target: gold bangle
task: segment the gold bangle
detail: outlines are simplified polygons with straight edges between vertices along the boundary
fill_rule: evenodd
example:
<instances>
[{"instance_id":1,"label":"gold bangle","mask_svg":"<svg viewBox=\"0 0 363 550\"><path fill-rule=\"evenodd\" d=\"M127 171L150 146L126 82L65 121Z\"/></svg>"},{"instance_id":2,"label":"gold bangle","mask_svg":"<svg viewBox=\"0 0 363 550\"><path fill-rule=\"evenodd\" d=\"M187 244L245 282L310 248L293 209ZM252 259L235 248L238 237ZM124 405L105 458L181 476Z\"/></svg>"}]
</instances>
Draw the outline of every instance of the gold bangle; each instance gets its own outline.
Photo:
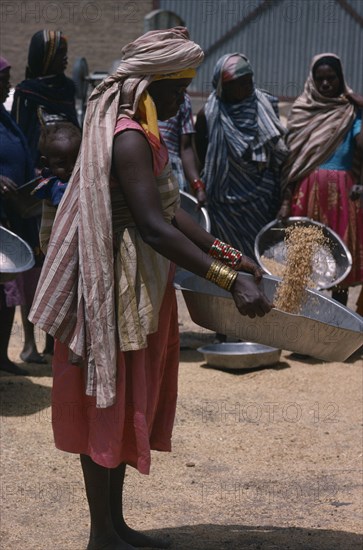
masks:
<instances>
[{"instance_id":1,"label":"gold bangle","mask_svg":"<svg viewBox=\"0 0 363 550\"><path fill-rule=\"evenodd\" d=\"M205 277L208 280L216 284L229 292L238 274L236 271L217 260L214 260L211 264Z\"/></svg>"}]
</instances>

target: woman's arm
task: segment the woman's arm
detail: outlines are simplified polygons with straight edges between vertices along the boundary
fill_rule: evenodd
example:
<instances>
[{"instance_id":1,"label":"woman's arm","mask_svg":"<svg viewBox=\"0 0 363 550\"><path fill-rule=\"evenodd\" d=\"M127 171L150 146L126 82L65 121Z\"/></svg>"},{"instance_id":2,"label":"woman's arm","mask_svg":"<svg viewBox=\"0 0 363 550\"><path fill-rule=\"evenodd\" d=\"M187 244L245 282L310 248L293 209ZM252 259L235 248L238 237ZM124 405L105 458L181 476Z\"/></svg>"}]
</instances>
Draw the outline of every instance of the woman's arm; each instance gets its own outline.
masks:
<instances>
[{"instance_id":1,"label":"woman's arm","mask_svg":"<svg viewBox=\"0 0 363 550\"><path fill-rule=\"evenodd\" d=\"M204 167L205 161L208 145L208 128L205 113L203 108L198 112L195 127L196 133L195 138L195 142L197 154L202 167Z\"/></svg>"},{"instance_id":2,"label":"woman's arm","mask_svg":"<svg viewBox=\"0 0 363 550\"><path fill-rule=\"evenodd\" d=\"M206 202L205 186L199 178L199 172L198 161L193 144L193 138L194 134L182 134L180 138L180 156L182 163L185 176L192 190L192 192L196 197L200 206L203 206ZM193 182L199 182L198 188L193 187Z\"/></svg>"},{"instance_id":3,"label":"woman's arm","mask_svg":"<svg viewBox=\"0 0 363 550\"><path fill-rule=\"evenodd\" d=\"M213 259L204 252L178 228L164 220L159 194L152 170L152 158L150 149L145 138L137 131L128 130L115 137L113 152L113 166L114 172L121 186L127 204L132 214L137 227L143 240L158 252L180 266L204 278L212 265ZM233 285L231 291L236 304L240 312L253 317L257 314L261 316L270 311L272 306L254 281L238 276ZM207 249L210 239L206 237L200 237L205 239L203 248Z\"/></svg>"}]
</instances>

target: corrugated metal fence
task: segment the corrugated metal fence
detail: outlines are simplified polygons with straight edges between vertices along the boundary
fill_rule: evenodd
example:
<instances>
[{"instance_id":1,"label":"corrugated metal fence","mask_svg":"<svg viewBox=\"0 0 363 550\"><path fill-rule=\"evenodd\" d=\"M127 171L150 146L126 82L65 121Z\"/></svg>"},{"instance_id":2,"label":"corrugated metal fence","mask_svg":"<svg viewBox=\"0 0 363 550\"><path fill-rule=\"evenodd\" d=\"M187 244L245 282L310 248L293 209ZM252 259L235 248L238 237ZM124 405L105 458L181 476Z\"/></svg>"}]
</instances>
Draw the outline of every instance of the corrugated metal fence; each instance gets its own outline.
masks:
<instances>
[{"instance_id":1,"label":"corrugated metal fence","mask_svg":"<svg viewBox=\"0 0 363 550\"><path fill-rule=\"evenodd\" d=\"M363 0L182 0L160 0L157 7L175 12L183 19L191 34L191 38L202 46L206 54L205 60L191 86L191 91L207 96L211 89L211 80L214 66L219 57L225 53L238 51L244 53L250 59L255 71L256 84L281 97L295 97L300 94L309 71L310 61L315 54L325 52L334 52L341 58L347 83L356 91L363 94Z\"/></svg>"}]
</instances>

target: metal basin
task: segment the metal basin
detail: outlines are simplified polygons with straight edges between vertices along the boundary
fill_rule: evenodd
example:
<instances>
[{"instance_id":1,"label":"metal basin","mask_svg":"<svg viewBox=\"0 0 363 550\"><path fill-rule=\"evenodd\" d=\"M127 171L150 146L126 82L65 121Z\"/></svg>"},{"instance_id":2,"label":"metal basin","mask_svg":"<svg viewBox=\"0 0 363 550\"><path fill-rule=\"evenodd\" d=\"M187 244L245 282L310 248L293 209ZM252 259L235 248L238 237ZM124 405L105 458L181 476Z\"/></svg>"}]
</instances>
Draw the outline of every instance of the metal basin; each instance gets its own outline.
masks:
<instances>
[{"instance_id":1,"label":"metal basin","mask_svg":"<svg viewBox=\"0 0 363 550\"><path fill-rule=\"evenodd\" d=\"M210 330L248 342L254 342L273 347L311 356L328 361L344 361L363 344L363 318L346 307L314 290L306 290L301 314L295 315L275 309L263 317L254 319L240 315L230 294L212 283L189 272L179 270L175 278L175 287L182 291L191 319L197 324ZM263 291L272 302L279 280L266 274L261 283ZM248 274L240 273L244 277L252 277Z\"/></svg>"},{"instance_id":2,"label":"metal basin","mask_svg":"<svg viewBox=\"0 0 363 550\"><path fill-rule=\"evenodd\" d=\"M254 250L257 262L268 274L277 276L263 263L263 256L282 264L286 263L286 246L284 240L286 233L286 227L290 227L296 224L302 225L306 227L311 226L320 227L328 241L326 246L320 247L313 260L313 266L312 280L316 289L327 289L332 287L344 280L351 270L352 264L352 257L347 247L338 235L332 230L325 225L304 217L291 217L282 223L280 220L275 220L266 225L256 236Z\"/></svg>"},{"instance_id":3,"label":"metal basin","mask_svg":"<svg viewBox=\"0 0 363 550\"><path fill-rule=\"evenodd\" d=\"M31 269L35 264L33 252L28 244L22 239L12 232L1 226L0 227L0 283L2 283L15 278L18 273Z\"/></svg>"},{"instance_id":4,"label":"metal basin","mask_svg":"<svg viewBox=\"0 0 363 550\"><path fill-rule=\"evenodd\" d=\"M181 207L193 217L197 223L203 227L209 233L211 229L210 219L207 210L203 207L197 210L198 202L196 198L190 194L184 191L180 191Z\"/></svg>"},{"instance_id":5,"label":"metal basin","mask_svg":"<svg viewBox=\"0 0 363 550\"><path fill-rule=\"evenodd\" d=\"M239 342L235 343L226 343L212 344L198 348L198 351L204 355L206 363L212 366L234 370L248 369L271 365L278 363L281 355L281 350L260 344L249 342Z\"/></svg>"}]
</instances>

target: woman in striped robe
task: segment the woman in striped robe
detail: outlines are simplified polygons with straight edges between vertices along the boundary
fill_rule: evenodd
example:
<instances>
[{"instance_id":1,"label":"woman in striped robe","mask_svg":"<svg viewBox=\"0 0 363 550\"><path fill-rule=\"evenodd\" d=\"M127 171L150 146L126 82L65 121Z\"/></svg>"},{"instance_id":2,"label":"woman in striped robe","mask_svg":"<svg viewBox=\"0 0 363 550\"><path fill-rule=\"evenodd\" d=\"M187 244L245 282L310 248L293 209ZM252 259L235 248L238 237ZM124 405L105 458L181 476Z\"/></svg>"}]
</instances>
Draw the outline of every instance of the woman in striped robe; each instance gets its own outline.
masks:
<instances>
[{"instance_id":1,"label":"woman in striped robe","mask_svg":"<svg viewBox=\"0 0 363 550\"><path fill-rule=\"evenodd\" d=\"M345 243L351 252L353 261L351 272L339 286L333 289L332 297L346 306L348 295L348 286L363 282L363 212L362 203L359 199L362 189L363 131L361 121L361 111L363 107L363 97L356 94L346 85L339 57L334 54L324 53L313 58L309 75L305 84L303 94L294 102L288 121L288 132L287 141L290 153L283 170L284 181L287 185L284 200L279 214L283 219L289 215L309 217L326 225L335 231Z\"/></svg>"},{"instance_id":2,"label":"woman in striped robe","mask_svg":"<svg viewBox=\"0 0 363 550\"><path fill-rule=\"evenodd\" d=\"M283 139L286 130L279 121L277 109L277 100L268 93L255 87L253 79L253 70L248 60L242 53L225 54L218 61L215 68L212 82L214 90L210 95L205 106L198 114L196 124L196 143L198 155L203 166L202 177L207 187L208 210L211 220L213 234L254 258L254 238L262 227L275 218L281 203L281 189L280 184L281 164L288 153Z\"/></svg>"}]
</instances>

